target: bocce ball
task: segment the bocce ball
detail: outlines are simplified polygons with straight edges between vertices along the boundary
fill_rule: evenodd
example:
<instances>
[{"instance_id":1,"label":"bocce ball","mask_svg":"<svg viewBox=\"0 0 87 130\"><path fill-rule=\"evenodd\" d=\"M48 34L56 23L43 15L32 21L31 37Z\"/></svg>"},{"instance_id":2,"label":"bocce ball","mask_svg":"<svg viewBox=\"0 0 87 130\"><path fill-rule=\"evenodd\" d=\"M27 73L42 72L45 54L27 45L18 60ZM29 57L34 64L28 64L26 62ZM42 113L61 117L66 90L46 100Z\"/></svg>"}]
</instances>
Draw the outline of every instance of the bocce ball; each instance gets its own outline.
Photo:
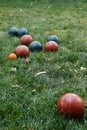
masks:
<instances>
[{"instance_id":1,"label":"bocce ball","mask_svg":"<svg viewBox=\"0 0 87 130\"><path fill-rule=\"evenodd\" d=\"M84 112L84 103L82 98L76 94L72 93L68 93L66 94L65 94L59 98L57 105L58 111L63 115L66 117L71 117L78 118L83 116Z\"/></svg>"},{"instance_id":2,"label":"bocce ball","mask_svg":"<svg viewBox=\"0 0 87 130\"><path fill-rule=\"evenodd\" d=\"M47 41L54 41L59 44L60 40L58 37L59 36L53 35L52 35L48 37Z\"/></svg>"},{"instance_id":3,"label":"bocce ball","mask_svg":"<svg viewBox=\"0 0 87 130\"><path fill-rule=\"evenodd\" d=\"M25 28L21 28L18 32L18 36L20 37L26 34L29 34L27 29Z\"/></svg>"},{"instance_id":4,"label":"bocce ball","mask_svg":"<svg viewBox=\"0 0 87 130\"><path fill-rule=\"evenodd\" d=\"M30 51L34 52L35 51L40 52L38 51L42 51L42 44L38 41L34 41L30 43L29 46Z\"/></svg>"},{"instance_id":5,"label":"bocce ball","mask_svg":"<svg viewBox=\"0 0 87 130\"><path fill-rule=\"evenodd\" d=\"M28 47L24 45L20 45L16 47L15 52L18 57L25 57L29 56L30 52Z\"/></svg>"},{"instance_id":6,"label":"bocce ball","mask_svg":"<svg viewBox=\"0 0 87 130\"><path fill-rule=\"evenodd\" d=\"M45 45L44 47L45 51L52 51L50 52L58 51L58 44L54 41L48 41Z\"/></svg>"},{"instance_id":7,"label":"bocce ball","mask_svg":"<svg viewBox=\"0 0 87 130\"><path fill-rule=\"evenodd\" d=\"M13 27L9 29L8 34L12 36L18 36L18 29L15 27Z\"/></svg>"},{"instance_id":8,"label":"bocce ball","mask_svg":"<svg viewBox=\"0 0 87 130\"><path fill-rule=\"evenodd\" d=\"M30 44L33 40L32 36L27 34L25 35L23 35L20 39L20 41L22 45L26 45Z\"/></svg>"}]
</instances>

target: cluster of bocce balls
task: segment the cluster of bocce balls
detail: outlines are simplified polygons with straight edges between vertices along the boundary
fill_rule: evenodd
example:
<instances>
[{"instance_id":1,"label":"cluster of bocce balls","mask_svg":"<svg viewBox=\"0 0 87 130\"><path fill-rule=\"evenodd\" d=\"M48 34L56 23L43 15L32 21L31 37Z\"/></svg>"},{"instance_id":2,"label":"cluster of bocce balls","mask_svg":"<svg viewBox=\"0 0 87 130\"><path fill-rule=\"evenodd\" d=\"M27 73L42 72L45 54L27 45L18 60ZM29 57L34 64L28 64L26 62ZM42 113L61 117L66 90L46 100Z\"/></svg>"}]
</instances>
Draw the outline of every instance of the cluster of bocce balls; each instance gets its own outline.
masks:
<instances>
[{"instance_id":1,"label":"cluster of bocce balls","mask_svg":"<svg viewBox=\"0 0 87 130\"><path fill-rule=\"evenodd\" d=\"M11 53L9 56L10 59L16 59L18 57L24 57L29 56L30 52L30 51L32 52L37 51L39 51L37 52L42 51L43 48L41 43L38 41L34 41L31 35L30 36L27 30L28 29L23 28L19 30L17 28L13 27L9 29L8 33L12 36L16 36L20 37L20 43L21 43L20 45L16 47L15 52L16 53ZM57 108L60 113L66 117L70 117L79 118L83 116L84 112L84 107L85 107L83 99L78 95L74 93L69 93L62 95L59 99L57 104ZM56 35L52 35L50 36L49 36L46 43L44 47L44 50L47 51L53 52L54 51L58 51L59 39Z\"/></svg>"},{"instance_id":2,"label":"cluster of bocce balls","mask_svg":"<svg viewBox=\"0 0 87 130\"><path fill-rule=\"evenodd\" d=\"M11 36L15 36L20 37L20 43L22 43L18 46L17 47L15 50L15 55L16 53L17 57L25 57L29 56L31 50L31 52L39 52L43 50L43 47L45 51L49 51L51 52L58 51L59 45L60 40L58 36L54 35L52 35L47 38L47 42L45 43L44 48L41 43L41 42L34 40L32 36L30 35L29 34L28 30L25 28L17 29L19 28L13 27L8 30L8 34Z\"/></svg>"}]
</instances>

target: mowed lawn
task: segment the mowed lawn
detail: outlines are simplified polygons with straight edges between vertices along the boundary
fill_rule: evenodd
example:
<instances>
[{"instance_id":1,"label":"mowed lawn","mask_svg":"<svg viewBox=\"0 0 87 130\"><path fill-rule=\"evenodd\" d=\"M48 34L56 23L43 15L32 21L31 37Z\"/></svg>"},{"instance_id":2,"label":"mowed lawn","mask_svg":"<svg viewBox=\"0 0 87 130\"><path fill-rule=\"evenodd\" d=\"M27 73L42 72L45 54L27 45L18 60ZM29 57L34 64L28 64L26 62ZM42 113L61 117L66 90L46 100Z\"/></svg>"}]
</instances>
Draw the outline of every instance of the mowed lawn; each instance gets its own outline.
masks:
<instances>
[{"instance_id":1,"label":"mowed lawn","mask_svg":"<svg viewBox=\"0 0 87 130\"><path fill-rule=\"evenodd\" d=\"M12 0L0 0L0 130L87 130L87 1L85 0L77 0L79 1L71 0ZM11 27L17 27L18 29L23 28L27 28L29 32L33 39L38 41L42 43L43 48L42 52L31 52L27 58L19 58L15 60L10 60L8 57L9 54L13 52L18 45L20 45L20 37L13 37L9 36L8 31ZM85 111L83 117L80 119L66 118L60 114L57 108L57 103L59 98L66 93L75 93L82 97L85 104ZM59 49L57 52L44 52L44 46L47 41L47 38L51 35L56 35L60 38ZM43 71L46 71L46 74L41 74L36 76L36 74Z\"/></svg>"}]
</instances>

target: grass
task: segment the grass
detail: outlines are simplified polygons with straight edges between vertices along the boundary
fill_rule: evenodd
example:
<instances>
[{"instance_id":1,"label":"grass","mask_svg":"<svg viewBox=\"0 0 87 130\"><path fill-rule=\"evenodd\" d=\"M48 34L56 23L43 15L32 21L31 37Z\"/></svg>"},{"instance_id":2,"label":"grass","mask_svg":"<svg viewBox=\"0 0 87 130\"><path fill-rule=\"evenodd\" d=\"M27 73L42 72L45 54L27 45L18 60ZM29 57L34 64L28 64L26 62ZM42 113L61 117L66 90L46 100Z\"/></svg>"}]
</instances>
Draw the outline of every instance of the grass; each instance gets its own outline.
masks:
<instances>
[{"instance_id":1,"label":"grass","mask_svg":"<svg viewBox=\"0 0 87 130\"><path fill-rule=\"evenodd\" d=\"M68 129L75 130L86 130L87 128L87 67L87 4L86 0L81 0L77 1L69 0L63 1L65 0L54 0L54 2L51 0L34 0L32 3L32 0L26 0L26 2L22 0L9 0L7 3L7 0L0 1L0 130L70 130ZM43 50L42 52L38 53L31 53L28 58L31 63L26 64L26 59L20 58L16 60L12 61L8 59L8 55L15 50L16 46L20 44L19 38L15 37L9 37L8 32L9 28L14 26L20 28L24 27L28 29L30 34L36 40L41 42L43 46L46 42L48 36L54 34L58 36L61 40L59 47L59 51L54 53L47 53ZM72 92L80 95L83 99L85 103L85 112L83 118L79 120L69 119L64 118L57 110L56 105L59 97L64 94L69 92ZM34 76L41 71L47 71L47 74L41 74L43 75Z\"/></svg>"}]
</instances>

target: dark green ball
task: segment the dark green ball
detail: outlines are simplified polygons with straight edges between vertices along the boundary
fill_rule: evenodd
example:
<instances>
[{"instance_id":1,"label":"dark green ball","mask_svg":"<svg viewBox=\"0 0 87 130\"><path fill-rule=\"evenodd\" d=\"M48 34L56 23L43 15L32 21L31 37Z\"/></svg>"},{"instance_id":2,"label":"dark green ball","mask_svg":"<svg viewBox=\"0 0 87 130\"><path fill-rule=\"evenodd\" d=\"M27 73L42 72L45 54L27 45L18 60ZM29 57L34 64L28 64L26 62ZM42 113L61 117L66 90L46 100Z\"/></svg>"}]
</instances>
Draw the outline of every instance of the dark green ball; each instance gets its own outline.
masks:
<instances>
[{"instance_id":1,"label":"dark green ball","mask_svg":"<svg viewBox=\"0 0 87 130\"><path fill-rule=\"evenodd\" d=\"M52 35L48 37L47 41L54 41L59 44L60 40L58 37L59 36L53 35Z\"/></svg>"},{"instance_id":2,"label":"dark green ball","mask_svg":"<svg viewBox=\"0 0 87 130\"><path fill-rule=\"evenodd\" d=\"M42 44L38 41L34 41L29 44L29 50L32 52L36 52L34 51L38 52L42 51Z\"/></svg>"},{"instance_id":3,"label":"dark green ball","mask_svg":"<svg viewBox=\"0 0 87 130\"><path fill-rule=\"evenodd\" d=\"M29 34L27 29L25 28L21 28L18 32L18 36L20 37L24 35Z\"/></svg>"},{"instance_id":4,"label":"dark green ball","mask_svg":"<svg viewBox=\"0 0 87 130\"><path fill-rule=\"evenodd\" d=\"M12 36L18 36L18 32L19 30L15 27L13 27L9 29L8 34Z\"/></svg>"}]
</instances>

